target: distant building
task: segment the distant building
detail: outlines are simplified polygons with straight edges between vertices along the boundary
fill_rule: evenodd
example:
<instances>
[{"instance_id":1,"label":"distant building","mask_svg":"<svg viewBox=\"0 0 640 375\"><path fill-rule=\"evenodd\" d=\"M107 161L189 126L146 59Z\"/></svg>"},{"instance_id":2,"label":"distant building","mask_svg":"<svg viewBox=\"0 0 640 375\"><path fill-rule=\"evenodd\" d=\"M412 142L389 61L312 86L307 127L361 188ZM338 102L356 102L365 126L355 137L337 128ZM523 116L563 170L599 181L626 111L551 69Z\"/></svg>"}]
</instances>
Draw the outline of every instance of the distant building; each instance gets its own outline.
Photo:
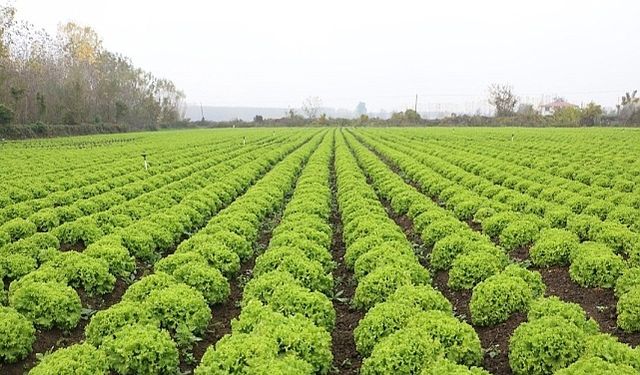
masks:
<instances>
[{"instance_id":1,"label":"distant building","mask_svg":"<svg viewBox=\"0 0 640 375\"><path fill-rule=\"evenodd\" d=\"M577 108L578 106L568 102L562 98L555 98L552 102L545 104L539 106L541 115L553 115L555 111L562 108L575 107Z\"/></svg>"}]
</instances>

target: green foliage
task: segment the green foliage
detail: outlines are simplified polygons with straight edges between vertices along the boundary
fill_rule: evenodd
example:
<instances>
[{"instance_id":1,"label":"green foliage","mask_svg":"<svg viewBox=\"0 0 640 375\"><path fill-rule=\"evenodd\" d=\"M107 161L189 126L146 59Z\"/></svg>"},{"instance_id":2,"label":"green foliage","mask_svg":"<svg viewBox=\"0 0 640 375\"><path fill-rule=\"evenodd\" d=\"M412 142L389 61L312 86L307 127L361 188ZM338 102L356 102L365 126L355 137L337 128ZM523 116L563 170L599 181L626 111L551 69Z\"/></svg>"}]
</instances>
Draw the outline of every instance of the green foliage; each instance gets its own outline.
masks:
<instances>
[{"instance_id":1,"label":"green foliage","mask_svg":"<svg viewBox=\"0 0 640 375\"><path fill-rule=\"evenodd\" d=\"M17 218L7 222L0 226L0 232L5 232L8 236L10 241L16 241L20 239L28 237L36 233L37 229L36 225L29 221L23 219Z\"/></svg>"},{"instance_id":2,"label":"green foliage","mask_svg":"<svg viewBox=\"0 0 640 375\"><path fill-rule=\"evenodd\" d=\"M178 267L172 274L178 281L190 286L201 293L207 302L207 303L212 304L224 302L229 296L230 292L230 287L229 283L219 270L198 262L191 262Z\"/></svg>"},{"instance_id":3,"label":"green foliage","mask_svg":"<svg viewBox=\"0 0 640 375\"><path fill-rule=\"evenodd\" d=\"M390 249L379 247L364 254L357 259L354 266L354 279L359 280L377 268L382 266L394 264L406 269L410 269L421 266L417 263L417 259L412 249L408 246L401 246Z\"/></svg>"},{"instance_id":4,"label":"green foliage","mask_svg":"<svg viewBox=\"0 0 640 375\"><path fill-rule=\"evenodd\" d=\"M64 244L74 245L80 243L87 245L91 244L104 235L104 234L93 218L86 216L73 221L64 223L52 231L52 234L57 237L60 242Z\"/></svg>"},{"instance_id":5,"label":"green foliage","mask_svg":"<svg viewBox=\"0 0 640 375\"><path fill-rule=\"evenodd\" d=\"M640 331L640 287L634 287L619 298L617 305L617 325L626 332L636 332Z\"/></svg>"},{"instance_id":6,"label":"green foliage","mask_svg":"<svg viewBox=\"0 0 640 375\"><path fill-rule=\"evenodd\" d=\"M120 245L108 244L95 244L88 247L83 253L87 256L106 262L109 272L113 275L120 278L126 278L134 272L136 267L135 258L130 255L126 248Z\"/></svg>"},{"instance_id":7,"label":"green foliage","mask_svg":"<svg viewBox=\"0 0 640 375\"><path fill-rule=\"evenodd\" d=\"M448 314L441 311L437 311L433 310L419 313L410 318L407 323L407 329L423 330L435 340L441 344L444 350L445 357L452 362L467 365L480 365L483 358L483 353L479 337L471 325L460 321Z\"/></svg>"},{"instance_id":8,"label":"green foliage","mask_svg":"<svg viewBox=\"0 0 640 375\"><path fill-rule=\"evenodd\" d=\"M24 358L32 351L32 345L36 339L35 330L32 323L25 317L12 308L0 306L0 361L7 363L11 363Z\"/></svg>"},{"instance_id":9,"label":"green foliage","mask_svg":"<svg viewBox=\"0 0 640 375\"><path fill-rule=\"evenodd\" d=\"M372 307L377 303L384 301L400 287L408 285L425 285L430 283L430 278L428 271L424 270L424 273L416 275L405 269L392 265L388 265L376 269L360 280L354 294L353 303L357 308L367 310Z\"/></svg>"},{"instance_id":10,"label":"green foliage","mask_svg":"<svg viewBox=\"0 0 640 375\"><path fill-rule=\"evenodd\" d=\"M46 208L48 209L43 209L29 216L28 220L36 225L38 231L42 232L46 232L50 231L59 225L60 225L60 220L55 209L51 208Z\"/></svg>"},{"instance_id":11,"label":"green foliage","mask_svg":"<svg viewBox=\"0 0 640 375\"><path fill-rule=\"evenodd\" d=\"M453 262L449 273L448 286L453 289L470 289L480 282L500 272L506 265L508 261L507 257L503 253L502 256L498 256L494 253L477 251L458 256Z\"/></svg>"},{"instance_id":12,"label":"green foliage","mask_svg":"<svg viewBox=\"0 0 640 375\"><path fill-rule=\"evenodd\" d=\"M490 375L489 372L481 368L473 366L469 368L463 365L456 364L448 360L439 360L434 363L426 368L422 371L421 375Z\"/></svg>"},{"instance_id":13,"label":"green foliage","mask_svg":"<svg viewBox=\"0 0 640 375\"><path fill-rule=\"evenodd\" d=\"M433 222L425 227L421 234L421 238L426 246L432 246L440 240L451 234L461 230L467 229L466 228L465 224L462 223L454 218L451 217Z\"/></svg>"},{"instance_id":14,"label":"green foliage","mask_svg":"<svg viewBox=\"0 0 640 375\"><path fill-rule=\"evenodd\" d=\"M61 283L49 282L42 283L36 282L31 282L23 285L19 288L11 293L9 297L10 305L33 322L36 326L48 329L55 326L64 329L69 329L75 327L80 318L82 308L80 299L77 293L71 288Z\"/></svg>"},{"instance_id":15,"label":"green foliage","mask_svg":"<svg viewBox=\"0 0 640 375\"><path fill-rule=\"evenodd\" d=\"M212 267L216 268L226 276L229 277L236 274L240 269L240 258L237 253L232 250L226 245L218 241L210 242L203 242L197 241L188 249L188 253L182 250L163 259L159 262L169 262L184 261L186 254L197 254ZM173 257L178 257L174 261Z\"/></svg>"},{"instance_id":16,"label":"green foliage","mask_svg":"<svg viewBox=\"0 0 640 375\"><path fill-rule=\"evenodd\" d=\"M533 296L532 290L526 282L521 278L514 276L510 276L503 274L500 274L490 277L476 286L473 291L469 306L472 320L474 324L483 326L492 325L506 321L512 313L526 311Z\"/></svg>"},{"instance_id":17,"label":"green foliage","mask_svg":"<svg viewBox=\"0 0 640 375\"><path fill-rule=\"evenodd\" d=\"M389 302L399 303L405 305L418 307L420 309L424 311L431 310L437 310L452 314L453 312L452 306L448 299L439 291L428 285L415 286L410 285L400 287L386 300Z\"/></svg>"},{"instance_id":18,"label":"green foliage","mask_svg":"<svg viewBox=\"0 0 640 375\"><path fill-rule=\"evenodd\" d=\"M111 292L114 288L116 279L109 271L108 264L102 260L91 257L83 253L73 251L63 252L59 254L46 263L46 265L55 269L63 275L67 281L69 285L78 288L83 288L89 295L98 294L105 294Z\"/></svg>"},{"instance_id":19,"label":"green foliage","mask_svg":"<svg viewBox=\"0 0 640 375\"><path fill-rule=\"evenodd\" d=\"M444 358L444 349L442 344L432 338L430 334L424 330L419 328L414 328L410 329L404 329L390 335L376 345L370 357L365 359L362 364L361 371L361 375L366 375L407 374L417 374L431 363Z\"/></svg>"},{"instance_id":20,"label":"green foliage","mask_svg":"<svg viewBox=\"0 0 640 375\"><path fill-rule=\"evenodd\" d=\"M28 256L19 253L11 254L7 254L4 250L0 250L0 276L11 280L15 280L20 278L35 270L37 266L36 260Z\"/></svg>"},{"instance_id":21,"label":"green foliage","mask_svg":"<svg viewBox=\"0 0 640 375\"><path fill-rule=\"evenodd\" d=\"M569 273L572 280L584 287L594 287L613 288L616 281L626 267L623 259L614 253L607 246L596 243L582 243L572 257L571 265L569 269Z\"/></svg>"},{"instance_id":22,"label":"green foliage","mask_svg":"<svg viewBox=\"0 0 640 375\"><path fill-rule=\"evenodd\" d=\"M617 280L615 286L615 295L619 298L626 293L631 290L639 286L640 286L640 267L631 267L633 268L628 268L623 271L621 276Z\"/></svg>"},{"instance_id":23,"label":"green foliage","mask_svg":"<svg viewBox=\"0 0 640 375\"><path fill-rule=\"evenodd\" d=\"M509 363L515 375L546 375L565 367L577 360L584 353L586 346L586 336L584 332L573 324L560 317L543 317L532 322L524 323L515 330L510 340L509 349Z\"/></svg>"},{"instance_id":24,"label":"green foliage","mask_svg":"<svg viewBox=\"0 0 640 375\"><path fill-rule=\"evenodd\" d=\"M276 270L288 272L303 285L312 290L324 293L329 294L333 288L333 279L332 275L327 273L319 262L309 260L306 256L295 256L301 252L298 252L288 249L289 250L275 252L269 251L257 258L254 269L253 274L257 277L265 273Z\"/></svg>"},{"instance_id":25,"label":"green foliage","mask_svg":"<svg viewBox=\"0 0 640 375\"><path fill-rule=\"evenodd\" d=\"M0 125L5 125L10 124L14 117L14 113L13 112L9 107L5 105L0 103Z\"/></svg>"},{"instance_id":26,"label":"green foliage","mask_svg":"<svg viewBox=\"0 0 640 375\"><path fill-rule=\"evenodd\" d=\"M168 332L159 330L152 326L135 325L122 328L112 337L106 337L100 349L106 354L109 368L120 374L178 374L179 356L178 351Z\"/></svg>"},{"instance_id":27,"label":"green foliage","mask_svg":"<svg viewBox=\"0 0 640 375\"><path fill-rule=\"evenodd\" d=\"M139 304L131 302L120 302L107 309L99 311L91 317L89 324L85 328L85 332L86 340L91 344L97 347L101 345L105 338L109 337L113 337L115 333L128 326L138 324L159 327L159 321L152 318L147 308L142 308Z\"/></svg>"},{"instance_id":28,"label":"green foliage","mask_svg":"<svg viewBox=\"0 0 640 375\"><path fill-rule=\"evenodd\" d=\"M45 355L41 360L38 365L29 372L29 375L88 375L107 374L109 369L106 356L103 352L90 345L91 344L78 344L57 350L50 354Z\"/></svg>"},{"instance_id":29,"label":"green foliage","mask_svg":"<svg viewBox=\"0 0 640 375\"><path fill-rule=\"evenodd\" d=\"M640 370L640 352L629 345L619 342L617 338L608 334L596 334L588 337L586 351L582 358L591 358L595 357L600 358L610 363L620 365L627 365L633 367L636 371Z\"/></svg>"},{"instance_id":30,"label":"green foliage","mask_svg":"<svg viewBox=\"0 0 640 375\"><path fill-rule=\"evenodd\" d=\"M570 255L578 249L579 243L579 239L574 233L560 229L545 229L541 231L540 236L534 245L530 248L529 252L532 262L536 265L543 266L567 265Z\"/></svg>"},{"instance_id":31,"label":"green foliage","mask_svg":"<svg viewBox=\"0 0 640 375\"><path fill-rule=\"evenodd\" d=\"M601 374L605 375L607 374L630 375L637 374L637 371L631 367L626 365L618 365L607 362L599 358L590 358L588 359L581 359L575 362L565 369L561 369L553 374L558 375L592 375Z\"/></svg>"},{"instance_id":32,"label":"green foliage","mask_svg":"<svg viewBox=\"0 0 640 375\"><path fill-rule=\"evenodd\" d=\"M587 315L580 305L573 303L565 302L554 296L546 298L540 298L532 302L527 316L529 321L531 322L541 318L549 316L560 317L572 323L583 330L587 334L596 334L599 330L598 323Z\"/></svg>"},{"instance_id":33,"label":"green foliage","mask_svg":"<svg viewBox=\"0 0 640 375\"><path fill-rule=\"evenodd\" d=\"M521 219L507 225L502 231L499 237L500 239L500 244L508 250L513 250L520 247L526 246L533 243L537 239L540 232L539 226L533 222L525 219Z\"/></svg>"},{"instance_id":34,"label":"green foliage","mask_svg":"<svg viewBox=\"0 0 640 375\"><path fill-rule=\"evenodd\" d=\"M357 350L364 357L368 357L371 353L375 345L382 339L406 326L407 321L413 316L421 311L417 306L410 305L394 302L382 302L371 308L360 321L353 332Z\"/></svg>"},{"instance_id":35,"label":"green foliage","mask_svg":"<svg viewBox=\"0 0 640 375\"><path fill-rule=\"evenodd\" d=\"M123 301L138 302L142 302L154 291L165 289L178 284L178 282L174 277L163 272L158 272L144 277L133 284L128 288L122 298Z\"/></svg>"},{"instance_id":36,"label":"green foliage","mask_svg":"<svg viewBox=\"0 0 640 375\"><path fill-rule=\"evenodd\" d=\"M482 223L482 228L484 233L493 238L498 237L507 226L518 219L518 215L511 211L503 211L483 220Z\"/></svg>"},{"instance_id":37,"label":"green foliage","mask_svg":"<svg viewBox=\"0 0 640 375\"><path fill-rule=\"evenodd\" d=\"M525 281L528 285L532 292L533 297L536 298L543 296L546 290L546 286L544 282L540 273L536 271L530 271L516 264L508 265L503 272L504 275L518 277Z\"/></svg>"},{"instance_id":38,"label":"green foliage","mask_svg":"<svg viewBox=\"0 0 640 375\"><path fill-rule=\"evenodd\" d=\"M150 293L144 302L144 308L148 309L150 316L154 319L160 321L160 327L168 330L175 335L176 341L180 346L188 344L194 340L194 336L202 334L205 330L211 318L211 311L201 293L194 289L184 284L176 284L160 290L155 290Z\"/></svg>"}]
</instances>

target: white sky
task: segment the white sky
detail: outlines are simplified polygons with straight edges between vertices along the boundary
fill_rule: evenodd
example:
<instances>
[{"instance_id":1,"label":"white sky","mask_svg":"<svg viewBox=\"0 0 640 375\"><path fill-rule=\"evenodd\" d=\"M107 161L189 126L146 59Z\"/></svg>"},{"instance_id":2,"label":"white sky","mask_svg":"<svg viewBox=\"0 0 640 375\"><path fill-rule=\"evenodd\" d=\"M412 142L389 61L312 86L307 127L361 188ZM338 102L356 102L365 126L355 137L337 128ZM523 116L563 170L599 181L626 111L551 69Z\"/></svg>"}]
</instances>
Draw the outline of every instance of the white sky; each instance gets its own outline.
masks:
<instances>
[{"instance_id":1,"label":"white sky","mask_svg":"<svg viewBox=\"0 0 640 375\"><path fill-rule=\"evenodd\" d=\"M495 82L511 83L518 95L540 101L541 95L561 95L578 104L593 100L612 107L623 93L640 87L640 0L486 0L392 1L328 0L311 2L303 0L151 1L143 0L13 0L19 16L54 33L59 22L73 21L92 26L102 37L107 48L131 57L135 65L171 80L187 93L187 102L208 105L239 106L298 107L307 96L320 96L325 106L353 109L360 100L366 102L369 110L397 110L413 105L414 95L420 94L420 110L434 109L436 104L468 107L484 102L488 84Z\"/></svg>"}]
</instances>

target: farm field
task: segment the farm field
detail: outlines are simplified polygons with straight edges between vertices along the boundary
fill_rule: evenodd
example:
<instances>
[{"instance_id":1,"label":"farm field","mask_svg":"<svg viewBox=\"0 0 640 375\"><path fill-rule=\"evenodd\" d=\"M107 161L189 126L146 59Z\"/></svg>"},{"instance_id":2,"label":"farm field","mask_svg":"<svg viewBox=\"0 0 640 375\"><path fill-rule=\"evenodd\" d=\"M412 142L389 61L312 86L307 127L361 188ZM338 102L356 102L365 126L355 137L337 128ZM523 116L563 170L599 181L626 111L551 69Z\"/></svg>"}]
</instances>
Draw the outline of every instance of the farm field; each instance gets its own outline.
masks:
<instances>
[{"instance_id":1,"label":"farm field","mask_svg":"<svg viewBox=\"0 0 640 375\"><path fill-rule=\"evenodd\" d=\"M4 284L0 299L0 374L364 374L514 374L519 375L640 374L640 240L640 130L623 129L425 128L281 128L171 131L0 143L0 275Z\"/></svg>"}]
</instances>

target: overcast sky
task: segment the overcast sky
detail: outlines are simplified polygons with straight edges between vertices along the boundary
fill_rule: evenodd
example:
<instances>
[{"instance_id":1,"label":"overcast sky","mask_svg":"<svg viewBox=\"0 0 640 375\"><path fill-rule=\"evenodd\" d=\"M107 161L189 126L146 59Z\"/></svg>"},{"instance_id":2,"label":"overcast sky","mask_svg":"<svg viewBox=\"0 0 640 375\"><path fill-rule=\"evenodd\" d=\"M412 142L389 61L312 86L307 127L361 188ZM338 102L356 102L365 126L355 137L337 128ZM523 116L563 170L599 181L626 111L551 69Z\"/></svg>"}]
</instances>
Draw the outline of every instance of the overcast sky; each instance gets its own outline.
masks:
<instances>
[{"instance_id":1,"label":"overcast sky","mask_svg":"<svg viewBox=\"0 0 640 375\"><path fill-rule=\"evenodd\" d=\"M298 107L307 96L319 96L326 106L353 109L360 100L366 102L369 110L398 110L413 105L414 95L419 94L420 110L434 109L435 105L468 107L484 102L488 84L495 82L511 83L519 96L539 101L542 95L561 95L578 104L593 100L612 107L624 91L640 88L640 1L636 0L500 0L380 1L328 0L320 1L288 0L166 1L118 0L100 1L78 0L13 0L19 16L54 33L59 22L73 21L92 26L102 37L106 48L129 56L137 66L174 81L186 93L188 102L207 105L240 106Z\"/></svg>"}]
</instances>

